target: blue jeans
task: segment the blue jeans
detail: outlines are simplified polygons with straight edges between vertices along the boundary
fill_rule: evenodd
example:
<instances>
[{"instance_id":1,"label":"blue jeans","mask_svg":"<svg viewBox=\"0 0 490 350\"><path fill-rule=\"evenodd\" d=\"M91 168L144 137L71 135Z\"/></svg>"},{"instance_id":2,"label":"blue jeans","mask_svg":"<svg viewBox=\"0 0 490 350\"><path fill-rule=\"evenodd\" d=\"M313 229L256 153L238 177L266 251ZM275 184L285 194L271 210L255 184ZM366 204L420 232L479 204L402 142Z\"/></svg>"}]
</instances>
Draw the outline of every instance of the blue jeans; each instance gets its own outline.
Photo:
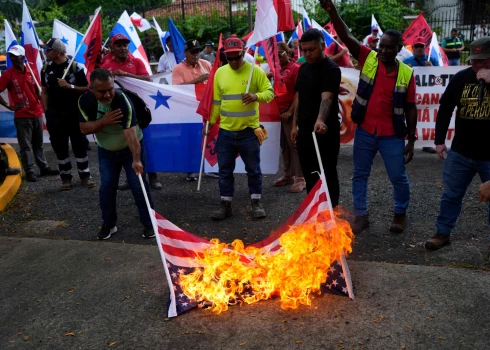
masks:
<instances>
[{"instance_id":1,"label":"blue jeans","mask_svg":"<svg viewBox=\"0 0 490 350\"><path fill-rule=\"evenodd\" d=\"M260 165L260 146L256 136L252 128L247 128L241 131L228 131L220 128L216 145L218 157L219 171L219 183L220 193L222 197L232 197L234 193L234 178L233 174L237 156L240 155L244 163L248 178L249 194L262 194L262 175Z\"/></svg>"},{"instance_id":2,"label":"blue jeans","mask_svg":"<svg viewBox=\"0 0 490 350\"><path fill-rule=\"evenodd\" d=\"M120 173L122 168L125 170L128 183L133 195L139 214L141 223L146 226L151 225L151 220L140 183L138 178L132 167L133 158L129 146L119 151L110 151L98 146L98 151L100 178L100 188L99 190L103 224L112 227L117 223L116 200ZM153 204L146 178L146 171L142 176L151 206L153 209ZM140 158L145 168L145 154L144 143L140 141L141 149Z\"/></svg>"},{"instance_id":3,"label":"blue jeans","mask_svg":"<svg viewBox=\"0 0 490 350\"><path fill-rule=\"evenodd\" d=\"M460 66L460 58L448 58L448 62L449 66Z\"/></svg>"},{"instance_id":4,"label":"blue jeans","mask_svg":"<svg viewBox=\"0 0 490 350\"><path fill-rule=\"evenodd\" d=\"M410 199L410 193L409 182L405 167L404 158L405 143L404 139L393 136L380 136L370 134L359 126L356 128L353 152L354 168L354 174L352 182L352 189L355 214L361 216L368 214L368 205L367 201L368 181L371 171L374 158L377 152L379 151L383 159L387 173L394 188L395 213L400 214L406 213Z\"/></svg>"},{"instance_id":5,"label":"blue jeans","mask_svg":"<svg viewBox=\"0 0 490 350\"><path fill-rule=\"evenodd\" d=\"M462 201L468 187L472 181L473 177L478 173L482 182L490 181L490 161L479 161L468 158L452 150L450 150L445 161L443 169L443 178L444 192L440 201L440 209L436 223L437 233L445 235L449 235L456 224L457 219L461 213ZM490 226L490 205L488 208L489 224Z\"/></svg>"}]
</instances>

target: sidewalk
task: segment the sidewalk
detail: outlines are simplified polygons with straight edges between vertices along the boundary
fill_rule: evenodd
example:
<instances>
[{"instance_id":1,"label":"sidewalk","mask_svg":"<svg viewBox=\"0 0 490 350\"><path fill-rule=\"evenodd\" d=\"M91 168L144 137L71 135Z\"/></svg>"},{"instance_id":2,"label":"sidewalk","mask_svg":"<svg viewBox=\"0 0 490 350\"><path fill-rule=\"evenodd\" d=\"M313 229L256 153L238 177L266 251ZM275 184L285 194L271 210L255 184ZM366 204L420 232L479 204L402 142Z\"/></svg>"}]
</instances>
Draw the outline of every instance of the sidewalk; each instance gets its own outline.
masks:
<instances>
[{"instance_id":1,"label":"sidewalk","mask_svg":"<svg viewBox=\"0 0 490 350\"><path fill-rule=\"evenodd\" d=\"M296 310L281 310L278 300L262 302L253 305L233 306L226 312L216 315L207 310L197 309L170 320L166 320L166 303L168 299L168 289L158 251L155 245L138 245L118 243L26 238L0 237L0 348L5 349L202 349L451 349L490 349L490 305L490 274L485 272L453 268L418 266L355 261L349 260L356 300L328 295L314 298L311 306L302 306Z\"/></svg>"}]
</instances>

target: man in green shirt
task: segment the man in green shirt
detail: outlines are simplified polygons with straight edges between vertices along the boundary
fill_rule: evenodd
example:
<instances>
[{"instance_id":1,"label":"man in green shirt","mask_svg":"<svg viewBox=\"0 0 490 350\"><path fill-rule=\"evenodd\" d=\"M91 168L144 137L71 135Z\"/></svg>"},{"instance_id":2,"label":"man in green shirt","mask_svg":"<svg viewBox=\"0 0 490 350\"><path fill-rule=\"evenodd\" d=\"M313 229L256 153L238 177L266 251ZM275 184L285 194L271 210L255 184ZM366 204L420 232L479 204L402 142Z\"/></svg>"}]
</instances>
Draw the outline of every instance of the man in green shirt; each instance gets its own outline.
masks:
<instances>
[{"instance_id":1,"label":"man in green shirt","mask_svg":"<svg viewBox=\"0 0 490 350\"><path fill-rule=\"evenodd\" d=\"M221 197L220 208L212 213L211 218L221 220L232 215L231 203L234 192L234 173L236 157L240 155L244 163L248 178L248 184L254 218L264 218L266 214L260 201L262 190L262 175L260 165L260 145L264 138L263 131L259 122L259 103L269 103L274 97L272 87L264 71L259 68L255 69L251 63L244 61L245 52L242 41L237 37L227 38L224 44L224 52L228 63L217 70L214 79L213 107L211 113L209 131L220 118L220 128L216 148L218 156L219 172L219 185ZM250 72L253 68L249 92L246 93Z\"/></svg>"},{"instance_id":2,"label":"man in green shirt","mask_svg":"<svg viewBox=\"0 0 490 350\"><path fill-rule=\"evenodd\" d=\"M105 69L96 69L90 75L90 91L81 96L78 102L79 111L80 127L83 134L95 134L97 138L98 148L99 167L101 180L100 191L100 204L103 222L102 227L98 235L98 239L108 240L113 233L117 232L116 221L117 221L116 204L119 177L122 167L125 170L128 182L137 206L141 222L144 226L143 237L148 238L156 237L152 227L151 219L137 174L142 176L151 207L153 206L149 189L146 180L144 166L145 153L142 130L138 126L134 108L130 99L123 93L114 89L114 78L111 72Z\"/></svg>"}]
</instances>

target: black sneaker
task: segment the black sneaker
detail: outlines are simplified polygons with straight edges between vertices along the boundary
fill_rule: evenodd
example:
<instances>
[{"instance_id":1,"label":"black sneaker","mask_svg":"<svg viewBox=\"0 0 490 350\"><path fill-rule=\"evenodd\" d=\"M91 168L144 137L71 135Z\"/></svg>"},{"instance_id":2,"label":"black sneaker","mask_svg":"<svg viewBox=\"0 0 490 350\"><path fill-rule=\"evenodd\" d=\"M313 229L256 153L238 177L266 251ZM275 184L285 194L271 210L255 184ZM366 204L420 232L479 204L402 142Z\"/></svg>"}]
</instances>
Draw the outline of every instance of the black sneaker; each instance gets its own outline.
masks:
<instances>
[{"instance_id":1,"label":"black sneaker","mask_svg":"<svg viewBox=\"0 0 490 350\"><path fill-rule=\"evenodd\" d=\"M34 173L28 172L30 173L26 173L26 181L29 182L37 182L37 179Z\"/></svg>"},{"instance_id":2,"label":"black sneaker","mask_svg":"<svg viewBox=\"0 0 490 350\"><path fill-rule=\"evenodd\" d=\"M145 226L143 232L142 236L145 238L153 238L155 237L155 233L153 229L152 225L147 225L149 226Z\"/></svg>"},{"instance_id":3,"label":"black sneaker","mask_svg":"<svg viewBox=\"0 0 490 350\"><path fill-rule=\"evenodd\" d=\"M41 177L46 176L52 176L59 175L59 171L60 170L51 168L49 166L42 169L41 168L40 175Z\"/></svg>"},{"instance_id":4,"label":"black sneaker","mask_svg":"<svg viewBox=\"0 0 490 350\"><path fill-rule=\"evenodd\" d=\"M117 232L117 226L110 227L103 224L97 236L98 239L101 240L106 240L110 238L113 234Z\"/></svg>"}]
</instances>

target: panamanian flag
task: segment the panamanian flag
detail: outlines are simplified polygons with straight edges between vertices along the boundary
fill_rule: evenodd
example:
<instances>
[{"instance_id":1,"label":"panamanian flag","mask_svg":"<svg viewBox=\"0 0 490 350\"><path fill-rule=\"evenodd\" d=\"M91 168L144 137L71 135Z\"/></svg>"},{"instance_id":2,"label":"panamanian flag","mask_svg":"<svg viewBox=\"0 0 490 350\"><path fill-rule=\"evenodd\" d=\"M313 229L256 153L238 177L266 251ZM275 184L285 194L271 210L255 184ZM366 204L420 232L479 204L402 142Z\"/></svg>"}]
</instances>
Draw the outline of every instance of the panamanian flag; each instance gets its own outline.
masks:
<instances>
[{"instance_id":1,"label":"panamanian flag","mask_svg":"<svg viewBox=\"0 0 490 350\"><path fill-rule=\"evenodd\" d=\"M42 60L40 54L39 40L29 11L27 6L24 0L23 3L22 19L21 32L21 44L25 50L25 59L36 67L33 70L38 72L39 76L43 65Z\"/></svg>"},{"instance_id":2,"label":"panamanian flag","mask_svg":"<svg viewBox=\"0 0 490 350\"><path fill-rule=\"evenodd\" d=\"M74 57L75 61L81 64L85 64L85 59L84 55L87 49L86 44L82 42L83 38L83 34L57 19L54 19L53 26L53 31L52 38L59 38L66 46L67 54L73 57L78 47L82 44L82 46L78 52L76 57Z\"/></svg>"},{"instance_id":3,"label":"panamanian flag","mask_svg":"<svg viewBox=\"0 0 490 350\"><path fill-rule=\"evenodd\" d=\"M142 60L150 76L152 75L152 73L147 56L144 49L135 27L130 18L127 12L125 10L112 30L109 35L111 37L117 34L122 34L126 36L130 41L129 46L129 52L134 56Z\"/></svg>"},{"instance_id":4,"label":"panamanian flag","mask_svg":"<svg viewBox=\"0 0 490 350\"><path fill-rule=\"evenodd\" d=\"M5 37L5 51L8 52L8 51L11 47L15 45L19 45L19 43L15 36L7 19L4 19ZM7 69L12 67L12 63L10 59L10 57L7 53L6 58L6 65Z\"/></svg>"},{"instance_id":5,"label":"panamanian flag","mask_svg":"<svg viewBox=\"0 0 490 350\"><path fill-rule=\"evenodd\" d=\"M134 79L117 77L123 84L125 88L138 94L148 106L152 114L152 123L143 131L147 157L147 172L199 172L202 150L202 134L203 124L202 117L196 111L205 89L205 84L187 85L166 85ZM281 124L278 110L274 102L269 104L260 104L261 123L268 131L268 138L261 147L261 166L263 174L276 174L279 168L280 142L280 132ZM245 173L245 168L241 159L237 159L236 173Z\"/></svg>"},{"instance_id":6,"label":"panamanian flag","mask_svg":"<svg viewBox=\"0 0 490 350\"><path fill-rule=\"evenodd\" d=\"M313 19L312 22L312 27L321 31L324 37L325 43L326 48L334 42L335 42L334 38L317 22Z\"/></svg>"}]
</instances>

